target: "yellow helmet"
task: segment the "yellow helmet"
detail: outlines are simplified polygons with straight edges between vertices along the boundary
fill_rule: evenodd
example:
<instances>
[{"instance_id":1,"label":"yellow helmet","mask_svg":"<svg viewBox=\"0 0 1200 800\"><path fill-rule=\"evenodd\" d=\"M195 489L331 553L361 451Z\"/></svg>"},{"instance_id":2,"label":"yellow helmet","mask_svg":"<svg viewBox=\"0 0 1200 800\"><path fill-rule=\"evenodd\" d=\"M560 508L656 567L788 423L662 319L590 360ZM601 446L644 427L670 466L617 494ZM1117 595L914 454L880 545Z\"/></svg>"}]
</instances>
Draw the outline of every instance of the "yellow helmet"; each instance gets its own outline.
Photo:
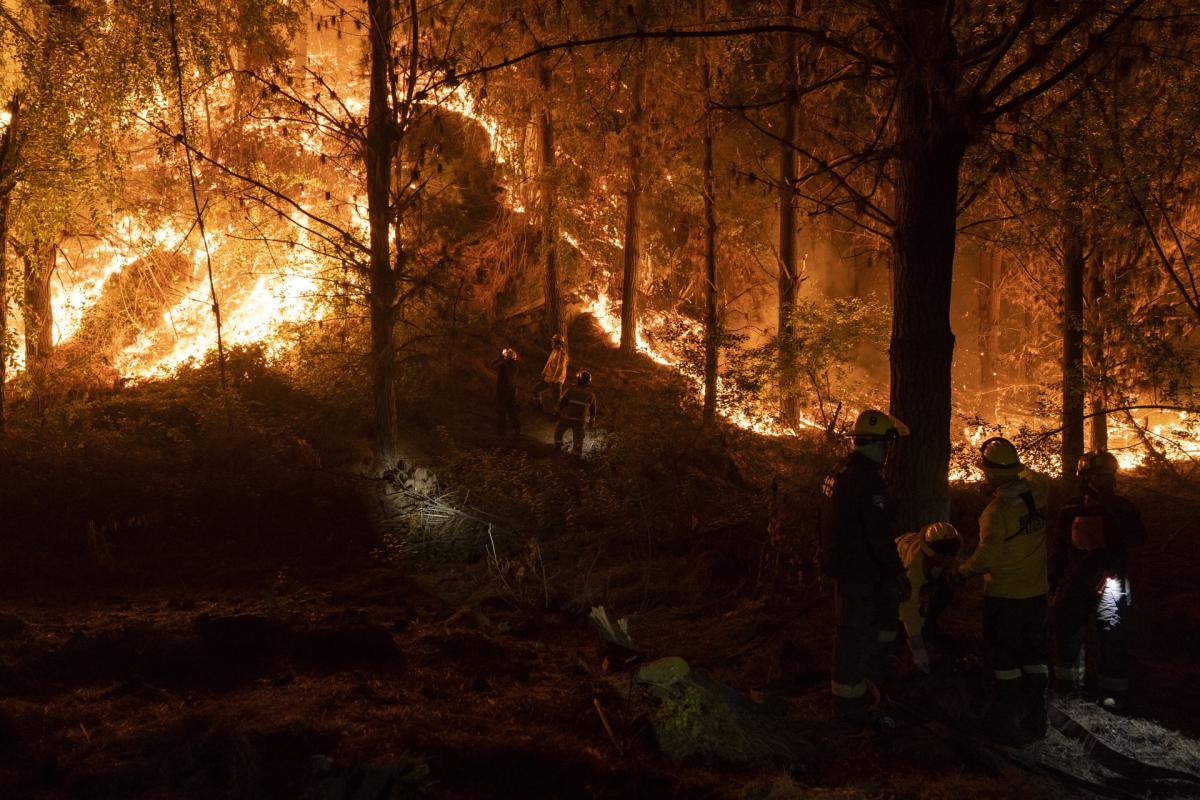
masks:
<instances>
[{"instance_id":1,"label":"yellow helmet","mask_svg":"<svg viewBox=\"0 0 1200 800\"><path fill-rule=\"evenodd\" d=\"M992 437L985 441L980 448L982 469L1006 472L1011 471L1014 475L1023 468L1015 446L1008 440L1002 437Z\"/></svg>"},{"instance_id":2,"label":"yellow helmet","mask_svg":"<svg viewBox=\"0 0 1200 800\"><path fill-rule=\"evenodd\" d=\"M908 427L900 420L882 411L869 409L860 413L856 420L852 435L857 439L894 439L900 436L908 436L910 432Z\"/></svg>"},{"instance_id":3,"label":"yellow helmet","mask_svg":"<svg viewBox=\"0 0 1200 800\"><path fill-rule=\"evenodd\" d=\"M938 521L926 525L921 531L922 543L922 549L926 555L953 555L958 551L961 545L961 536L954 526L948 522Z\"/></svg>"}]
</instances>

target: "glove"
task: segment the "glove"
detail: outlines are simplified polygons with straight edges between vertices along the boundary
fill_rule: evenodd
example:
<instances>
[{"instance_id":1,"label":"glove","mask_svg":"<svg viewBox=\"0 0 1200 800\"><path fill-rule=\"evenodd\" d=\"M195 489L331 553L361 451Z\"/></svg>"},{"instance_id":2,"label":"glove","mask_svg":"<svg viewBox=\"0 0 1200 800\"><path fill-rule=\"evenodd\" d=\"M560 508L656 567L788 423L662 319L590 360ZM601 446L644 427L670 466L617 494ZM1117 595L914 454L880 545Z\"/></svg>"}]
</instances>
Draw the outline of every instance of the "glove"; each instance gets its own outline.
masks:
<instances>
[{"instance_id":1,"label":"glove","mask_svg":"<svg viewBox=\"0 0 1200 800\"><path fill-rule=\"evenodd\" d=\"M929 654L924 645L923 636L918 635L909 637L909 645L914 665L916 669L925 674L930 673L931 669Z\"/></svg>"}]
</instances>

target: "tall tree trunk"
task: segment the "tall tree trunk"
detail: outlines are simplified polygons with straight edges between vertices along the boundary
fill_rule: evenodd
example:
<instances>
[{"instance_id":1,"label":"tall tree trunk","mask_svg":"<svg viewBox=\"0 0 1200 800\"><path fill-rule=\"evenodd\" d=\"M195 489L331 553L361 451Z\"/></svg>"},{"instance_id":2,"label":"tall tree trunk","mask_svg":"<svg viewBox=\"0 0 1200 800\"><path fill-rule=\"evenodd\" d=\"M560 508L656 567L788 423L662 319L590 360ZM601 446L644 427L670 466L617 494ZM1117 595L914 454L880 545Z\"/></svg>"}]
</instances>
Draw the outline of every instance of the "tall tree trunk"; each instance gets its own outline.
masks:
<instances>
[{"instance_id":1,"label":"tall tree trunk","mask_svg":"<svg viewBox=\"0 0 1200 800\"><path fill-rule=\"evenodd\" d=\"M705 111L703 143L704 147L703 181L705 222L705 342L703 423L710 426L715 418L720 331L717 304L717 264L716 249L715 188L713 158L713 137L710 64L705 50L702 66L702 78L704 86Z\"/></svg>"},{"instance_id":2,"label":"tall tree trunk","mask_svg":"<svg viewBox=\"0 0 1200 800\"><path fill-rule=\"evenodd\" d=\"M1104 412L1107 406L1107 371L1104 328L1103 301L1106 291L1104 276L1104 261L1102 251L1096 247L1090 266L1090 279L1087 286L1086 309L1090 319L1091 338L1089 347L1093 384L1090 406L1091 449L1096 450L1108 450L1107 416Z\"/></svg>"},{"instance_id":3,"label":"tall tree trunk","mask_svg":"<svg viewBox=\"0 0 1200 800\"><path fill-rule=\"evenodd\" d=\"M637 341L641 251L641 230L640 203L642 191L641 139L644 116L644 102L646 74L644 53L635 67L632 89L632 98L629 128L629 155L626 215L624 236L623 273L620 349L623 354L631 355L636 351Z\"/></svg>"},{"instance_id":4,"label":"tall tree trunk","mask_svg":"<svg viewBox=\"0 0 1200 800\"><path fill-rule=\"evenodd\" d=\"M377 470L390 469L399 456L396 434L395 380L396 375L394 332L398 286L390 255L391 223L390 190L397 133L389 89L390 41L393 24L391 0L368 0L368 17L370 45L370 79L365 158L370 239L369 293L371 339L370 361L375 422L374 445L375 466Z\"/></svg>"},{"instance_id":5,"label":"tall tree trunk","mask_svg":"<svg viewBox=\"0 0 1200 800\"><path fill-rule=\"evenodd\" d=\"M969 136L955 105L957 49L944 14L944 4L930 0L912 0L896 10L905 46L898 50L896 126L898 135L897 184L893 241L893 321L890 349L891 383L891 411L910 426L912 436L901 442L888 470L897 507L896 524L903 530L912 530L929 521L947 519L949 510L948 466L950 453L951 371L955 339L949 321L956 229L959 174Z\"/></svg>"},{"instance_id":6,"label":"tall tree trunk","mask_svg":"<svg viewBox=\"0 0 1200 800\"><path fill-rule=\"evenodd\" d=\"M1084 412L1085 394L1083 364L1084 352L1083 323L1083 295L1085 268L1082 211L1076 196L1068 198L1064 219L1063 237L1064 281L1062 320L1063 351L1062 360L1062 475L1071 475L1084 451Z\"/></svg>"},{"instance_id":7,"label":"tall tree trunk","mask_svg":"<svg viewBox=\"0 0 1200 800\"><path fill-rule=\"evenodd\" d=\"M33 374L43 374L53 348L53 317L51 299L51 281L56 264L56 244L45 240L34 240L24 253L25 281L23 311L25 327L25 342L26 368Z\"/></svg>"},{"instance_id":8,"label":"tall tree trunk","mask_svg":"<svg viewBox=\"0 0 1200 800\"><path fill-rule=\"evenodd\" d=\"M558 273L557 254L559 233L557 219L557 183L553 120L550 105L552 74L549 59L544 55L537 60L537 74L543 97L538 128L539 160L539 177L541 182L543 227L542 240L544 279L545 326L548 334L565 334L565 323L562 312L561 295Z\"/></svg>"},{"instance_id":9,"label":"tall tree trunk","mask_svg":"<svg viewBox=\"0 0 1200 800\"><path fill-rule=\"evenodd\" d=\"M783 115L781 140L779 144L779 204L778 237L779 262L778 283L778 337L780 345L779 379L780 399L780 414L785 423L795 425L798 417L798 397L795 385L797 381L787 357L793 333L793 321L799 277L797 261L795 200L794 189L797 175L795 141L798 110L798 89L797 40L795 34L782 34L784 64L782 87L785 99L780 111ZM789 17L794 17L796 12L796 0L788 0L786 12Z\"/></svg>"},{"instance_id":10,"label":"tall tree trunk","mask_svg":"<svg viewBox=\"0 0 1200 800\"><path fill-rule=\"evenodd\" d=\"M1000 329L999 325L1001 296L999 288L1003 275L1003 264L1000 254L990 250L984 250L980 256L980 269L976 289L979 321L978 342L980 361L980 373L978 409L979 416L990 422L996 422L998 401L997 363Z\"/></svg>"},{"instance_id":11,"label":"tall tree trunk","mask_svg":"<svg viewBox=\"0 0 1200 800\"><path fill-rule=\"evenodd\" d=\"M7 287L8 283L7 261L8 217L11 204L11 188L0 188L0 436L4 435L5 419L5 390L7 361L8 301ZM0 150L4 149L0 143Z\"/></svg>"},{"instance_id":12,"label":"tall tree trunk","mask_svg":"<svg viewBox=\"0 0 1200 800\"><path fill-rule=\"evenodd\" d=\"M10 115L9 122L0 138L0 436L4 434L5 416L5 391L7 359L8 309L8 229L12 195L15 186L20 154L20 134L22 119L22 94L16 91L6 104Z\"/></svg>"}]
</instances>

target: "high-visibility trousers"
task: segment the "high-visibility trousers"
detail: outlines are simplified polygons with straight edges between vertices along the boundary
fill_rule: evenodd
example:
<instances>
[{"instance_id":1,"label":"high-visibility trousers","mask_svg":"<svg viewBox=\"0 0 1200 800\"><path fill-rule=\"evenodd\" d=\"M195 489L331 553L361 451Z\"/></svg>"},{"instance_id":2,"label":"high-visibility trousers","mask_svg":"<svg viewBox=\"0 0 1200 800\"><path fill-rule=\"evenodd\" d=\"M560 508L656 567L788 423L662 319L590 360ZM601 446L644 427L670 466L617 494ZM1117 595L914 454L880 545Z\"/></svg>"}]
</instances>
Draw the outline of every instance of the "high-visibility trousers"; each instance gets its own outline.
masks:
<instances>
[{"instance_id":1,"label":"high-visibility trousers","mask_svg":"<svg viewBox=\"0 0 1200 800\"><path fill-rule=\"evenodd\" d=\"M1049 674L1046 653L1046 625L1047 599L1045 594L1030 598L1014 599L987 596L984 601L984 633L990 650L996 697L1007 703L1009 698L1022 695L1022 684L1028 684L1027 690L1039 691L1045 688Z\"/></svg>"},{"instance_id":2,"label":"high-visibility trousers","mask_svg":"<svg viewBox=\"0 0 1200 800\"><path fill-rule=\"evenodd\" d=\"M881 645L880 632L896 617L895 597L878 585L838 580L835 585L834 609L835 613L835 636L833 650L831 676L832 709L834 717L858 722L865 719L869 704L867 674L872 653Z\"/></svg>"}]
</instances>

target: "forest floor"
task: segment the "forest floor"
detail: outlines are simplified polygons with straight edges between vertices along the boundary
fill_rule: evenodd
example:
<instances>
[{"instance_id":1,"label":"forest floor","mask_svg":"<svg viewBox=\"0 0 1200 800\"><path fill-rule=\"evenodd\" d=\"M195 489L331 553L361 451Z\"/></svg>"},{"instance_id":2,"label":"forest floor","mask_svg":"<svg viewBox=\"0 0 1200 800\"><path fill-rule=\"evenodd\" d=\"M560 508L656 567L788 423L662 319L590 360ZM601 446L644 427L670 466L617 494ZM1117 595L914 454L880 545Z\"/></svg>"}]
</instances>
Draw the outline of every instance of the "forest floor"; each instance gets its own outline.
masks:
<instances>
[{"instance_id":1,"label":"forest floor","mask_svg":"<svg viewBox=\"0 0 1200 800\"><path fill-rule=\"evenodd\" d=\"M716 798L793 799L1156 797L1200 797L1200 705L1195 671L1200 648L1200 538L1195 489L1139 478L1129 488L1146 513L1153 539L1139 555L1134 704L1125 717L1082 702L1059 702L1047 740L1018 749L991 745L975 729L985 690L978 586L965 590L944 623L957 642L928 677L899 662L880 709L895 718L895 728L852 732L827 722L828 663L832 632L829 591L811 567L815 486L835 455L824 442L801 451L736 432L702 435L681 408L678 382L648 361L622 362L584 318L573 329L573 356L595 374L605 442L581 461L552 450L550 422L526 409L526 436L497 437L485 356L464 367L462 390L409 419L407 471L389 483L351 480L366 515L311 507L287 521L297 539L270 543L211 535L160 509L148 509L122 526L91 525L61 567L14 553L43 534L6 535L0 601L0 798L46 798ZM654 735L682 714L686 728L710 709L664 708L636 677L638 669L662 657L682 657L704 686L721 685L734 712L717 738L739 742L758 723L794 744L766 758L667 758ZM597 605L627 622L632 649L608 642L588 619ZM322 462L305 473L349 472L357 457L353 445L332 455L313 437ZM981 504L977 491L957 489L955 519L969 539ZM269 511L284 497L303 505L306 494L258 487L250 499ZM30 509L62 502L47 477ZM474 518L438 518L428 499Z\"/></svg>"}]
</instances>

